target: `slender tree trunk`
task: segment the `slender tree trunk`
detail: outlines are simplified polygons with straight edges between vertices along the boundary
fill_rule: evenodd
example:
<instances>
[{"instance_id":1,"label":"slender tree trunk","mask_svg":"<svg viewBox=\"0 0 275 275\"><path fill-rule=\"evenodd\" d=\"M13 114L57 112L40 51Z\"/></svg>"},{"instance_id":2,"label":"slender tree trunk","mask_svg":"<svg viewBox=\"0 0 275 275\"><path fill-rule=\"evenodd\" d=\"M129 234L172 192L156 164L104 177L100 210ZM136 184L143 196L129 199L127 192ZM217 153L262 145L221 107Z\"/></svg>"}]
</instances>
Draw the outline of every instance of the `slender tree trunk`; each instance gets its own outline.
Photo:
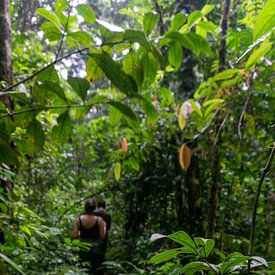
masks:
<instances>
[{"instance_id":1,"label":"slender tree trunk","mask_svg":"<svg viewBox=\"0 0 275 275\"><path fill-rule=\"evenodd\" d=\"M0 39L0 81L2 81L9 85L11 85L13 81L12 63L11 58L11 28L9 12L9 1L7 0L1 0L0 3L0 28L1 32ZM1 99L9 108L11 105L11 100L6 97L2 97ZM2 87L3 89L3 85L1 85Z\"/></svg>"},{"instance_id":2,"label":"slender tree trunk","mask_svg":"<svg viewBox=\"0 0 275 275\"><path fill-rule=\"evenodd\" d=\"M9 0L0 0L0 28L1 32L0 37L0 90L6 86L12 85L13 79L12 65L11 56L11 26L9 12ZM10 97L6 96L0 96L0 100L5 104L7 108L12 109L12 101ZM10 184L5 181L1 179L1 185L4 190L7 191L7 186ZM3 243L5 238L4 233L0 227L0 243Z\"/></svg>"},{"instance_id":3,"label":"slender tree trunk","mask_svg":"<svg viewBox=\"0 0 275 275\"><path fill-rule=\"evenodd\" d=\"M214 234L216 226L217 221L219 198L219 194L221 183L220 160L220 153L221 155L220 145L221 143L219 138L211 147L212 161L211 173L212 175L212 183L210 189L209 211L208 220L208 228L206 234L208 238L212 238ZM221 26L222 32L221 30L222 37L219 50L219 72L223 71L226 67L226 41L228 29L230 12L231 0L224 0L224 10L221 22ZM219 135L219 130L220 120L218 114L216 125L216 136Z\"/></svg>"}]
</instances>

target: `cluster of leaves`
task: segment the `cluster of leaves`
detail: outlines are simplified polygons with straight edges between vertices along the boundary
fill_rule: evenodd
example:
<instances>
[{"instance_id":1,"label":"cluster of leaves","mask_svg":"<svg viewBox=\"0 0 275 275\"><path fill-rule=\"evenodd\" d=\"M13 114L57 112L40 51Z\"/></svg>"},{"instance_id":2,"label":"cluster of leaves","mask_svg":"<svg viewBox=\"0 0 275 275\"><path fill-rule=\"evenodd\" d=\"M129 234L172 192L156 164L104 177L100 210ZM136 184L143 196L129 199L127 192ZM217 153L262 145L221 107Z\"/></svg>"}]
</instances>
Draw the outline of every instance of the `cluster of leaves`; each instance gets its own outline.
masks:
<instances>
[{"instance_id":1,"label":"cluster of leaves","mask_svg":"<svg viewBox=\"0 0 275 275\"><path fill-rule=\"evenodd\" d=\"M215 245L215 241L211 239L206 239L199 237L191 238L189 234L183 231L179 231L170 235L166 236L159 234L153 234L150 240L155 241L161 238L167 238L181 245L181 247L172 249L166 250L154 256L150 260L150 264L159 264L172 259L180 255L192 255L189 261L192 259L192 261L183 266L179 262L170 267L170 272L174 274L195 274L198 272L204 272L201 274L231 274L235 272L245 272L249 262L250 268L255 268L261 266L268 269L268 263L261 257L256 256L248 257L238 252L234 252L226 256L221 253L218 254L222 257L222 262L218 264L212 264L208 259L213 251ZM272 273L271 269L269 273Z\"/></svg>"}]
</instances>

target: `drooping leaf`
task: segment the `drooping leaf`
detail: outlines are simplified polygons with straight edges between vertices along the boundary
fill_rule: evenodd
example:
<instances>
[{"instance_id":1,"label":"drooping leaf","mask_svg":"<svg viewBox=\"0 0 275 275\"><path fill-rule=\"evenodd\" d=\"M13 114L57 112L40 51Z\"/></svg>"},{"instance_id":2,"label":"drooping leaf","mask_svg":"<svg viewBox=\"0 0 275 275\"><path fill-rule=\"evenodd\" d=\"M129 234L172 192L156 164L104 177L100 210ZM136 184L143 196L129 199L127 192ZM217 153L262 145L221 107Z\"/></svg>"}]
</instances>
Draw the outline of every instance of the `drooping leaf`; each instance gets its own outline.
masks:
<instances>
[{"instance_id":1,"label":"drooping leaf","mask_svg":"<svg viewBox=\"0 0 275 275\"><path fill-rule=\"evenodd\" d=\"M59 29L59 28L56 27L56 25L50 22L44 22L41 26L40 28L44 31L44 37L50 40L50 41L54 41L58 40L62 38L62 34Z\"/></svg>"},{"instance_id":2,"label":"drooping leaf","mask_svg":"<svg viewBox=\"0 0 275 275\"><path fill-rule=\"evenodd\" d=\"M120 120L122 116L122 113L116 108L112 106L110 106L109 110L109 114L110 124L111 126L115 126Z\"/></svg>"},{"instance_id":3,"label":"drooping leaf","mask_svg":"<svg viewBox=\"0 0 275 275\"><path fill-rule=\"evenodd\" d=\"M173 16L171 23L171 29L172 31L176 31L185 23L186 19L187 18L185 14L181 13L177 13L177 14Z\"/></svg>"},{"instance_id":4,"label":"drooping leaf","mask_svg":"<svg viewBox=\"0 0 275 275\"><path fill-rule=\"evenodd\" d=\"M91 47L89 46L93 45L94 40L93 39L88 33L80 31L76 31L78 32L73 32L68 34L67 37L68 44L73 47L75 47L79 44L76 43L78 43L86 47Z\"/></svg>"},{"instance_id":5,"label":"drooping leaf","mask_svg":"<svg viewBox=\"0 0 275 275\"><path fill-rule=\"evenodd\" d=\"M198 11L193 11L188 17L187 23L190 28L194 25L200 21L203 16L202 12Z\"/></svg>"},{"instance_id":6,"label":"drooping leaf","mask_svg":"<svg viewBox=\"0 0 275 275\"><path fill-rule=\"evenodd\" d=\"M86 79L91 82L95 82L96 81L101 77L103 73L102 69L98 66L96 62L93 58L89 58L86 63L86 69L87 75Z\"/></svg>"},{"instance_id":7,"label":"drooping leaf","mask_svg":"<svg viewBox=\"0 0 275 275\"><path fill-rule=\"evenodd\" d=\"M166 235L161 234L157 233L155 233L151 235L150 240L151 241L153 242L157 240L162 238L166 238Z\"/></svg>"},{"instance_id":8,"label":"drooping leaf","mask_svg":"<svg viewBox=\"0 0 275 275\"><path fill-rule=\"evenodd\" d=\"M105 21L98 19L96 19L96 22L110 32L114 32L123 33L124 31L125 30L120 27L116 25L111 24Z\"/></svg>"},{"instance_id":9,"label":"drooping leaf","mask_svg":"<svg viewBox=\"0 0 275 275\"><path fill-rule=\"evenodd\" d=\"M59 13L64 11L68 9L69 9L70 6L69 5L67 0L57 0L55 5L55 9L56 13Z\"/></svg>"},{"instance_id":10,"label":"drooping leaf","mask_svg":"<svg viewBox=\"0 0 275 275\"><path fill-rule=\"evenodd\" d=\"M185 144L184 144L180 147L179 154L179 162L181 167L184 171L188 171L187 170L190 165L191 159L191 152L187 145Z\"/></svg>"},{"instance_id":11,"label":"drooping leaf","mask_svg":"<svg viewBox=\"0 0 275 275\"><path fill-rule=\"evenodd\" d=\"M144 31L147 36L151 33L157 23L159 19L159 15L151 12L150 13L146 13L144 16L143 21L143 25Z\"/></svg>"},{"instance_id":12,"label":"drooping leaf","mask_svg":"<svg viewBox=\"0 0 275 275\"><path fill-rule=\"evenodd\" d=\"M190 39L188 35L189 34L183 34L179 32L170 32L166 34L163 40L160 41L160 45L162 46L167 44L173 41L173 42L177 42L181 44L184 47L188 49L193 50L198 46L194 44Z\"/></svg>"},{"instance_id":13,"label":"drooping leaf","mask_svg":"<svg viewBox=\"0 0 275 275\"><path fill-rule=\"evenodd\" d=\"M250 56L246 63L245 68L248 69L249 69L258 62L259 62L259 60L269 52L272 47L272 43L267 40L265 40L258 49L253 52Z\"/></svg>"},{"instance_id":14,"label":"drooping leaf","mask_svg":"<svg viewBox=\"0 0 275 275\"><path fill-rule=\"evenodd\" d=\"M181 44L177 42L172 42L170 46L168 52L168 58L169 62L176 70L179 69L182 63L183 59L183 53Z\"/></svg>"},{"instance_id":15,"label":"drooping leaf","mask_svg":"<svg viewBox=\"0 0 275 275\"><path fill-rule=\"evenodd\" d=\"M129 96L136 94L138 90L137 85L133 78L128 75L122 71L121 66L114 61L113 60L110 55L109 55L105 52L98 54L92 54L92 56L100 68L102 69L105 74L118 89L122 92Z\"/></svg>"},{"instance_id":16,"label":"drooping leaf","mask_svg":"<svg viewBox=\"0 0 275 275\"><path fill-rule=\"evenodd\" d=\"M18 166L18 157L14 150L13 150L8 142L1 139L0 140L0 163L4 163L8 165L11 164L15 166Z\"/></svg>"},{"instance_id":17,"label":"drooping leaf","mask_svg":"<svg viewBox=\"0 0 275 275\"><path fill-rule=\"evenodd\" d=\"M158 65L158 63L154 56L151 52L147 52L143 55L142 59L143 75L143 80L142 87L146 89L147 87L155 81L157 73Z\"/></svg>"},{"instance_id":18,"label":"drooping leaf","mask_svg":"<svg viewBox=\"0 0 275 275\"><path fill-rule=\"evenodd\" d=\"M253 35L254 41L266 34L273 29L275 29L275 0L269 0L265 5L261 12L260 13L259 17L258 17L254 27L254 33Z\"/></svg>"},{"instance_id":19,"label":"drooping leaf","mask_svg":"<svg viewBox=\"0 0 275 275\"><path fill-rule=\"evenodd\" d=\"M139 160L137 160L133 158L129 158L128 162L130 167L135 170L138 171L140 170L140 165L138 161Z\"/></svg>"},{"instance_id":20,"label":"drooping leaf","mask_svg":"<svg viewBox=\"0 0 275 275\"><path fill-rule=\"evenodd\" d=\"M207 263L196 261L194 261L187 264L180 270L181 274L186 274L190 275L195 274L200 271L205 271L210 270L209 264L208 266Z\"/></svg>"},{"instance_id":21,"label":"drooping leaf","mask_svg":"<svg viewBox=\"0 0 275 275\"><path fill-rule=\"evenodd\" d=\"M204 6L201 10L201 12L204 16L211 12L214 8L214 5L208 5L208 4Z\"/></svg>"},{"instance_id":22,"label":"drooping leaf","mask_svg":"<svg viewBox=\"0 0 275 275\"><path fill-rule=\"evenodd\" d=\"M137 52L133 51L130 51L125 57L123 61L123 69L125 73L129 75L134 79L138 86L139 87L141 87L143 80L143 68L142 63Z\"/></svg>"},{"instance_id":23,"label":"drooping leaf","mask_svg":"<svg viewBox=\"0 0 275 275\"><path fill-rule=\"evenodd\" d=\"M60 28L60 24L58 19L56 15L50 11L44 8L38 8L37 10L36 8L36 13L40 15L48 20L54 24L58 29Z\"/></svg>"},{"instance_id":24,"label":"drooping leaf","mask_svg":"<svg viewBox=\"0 0 275 275\"><path fill-rule=\"evenodd\" d=\"M130 30L126 30L123 36L123 40L131 43L135 42L140 44L142 46L149 51L152 51L152 47L150 43L144 33L144 32L136 30L132 30L128 29Z\"/></svg>"},{"instance_id":25,"label":"drooping leaf","mask_svg":"<svg viewBox=\"0 0 275 275\"><path fill-rule=\"evenodd\" d=\"M161 87L160 91L162 98L161 106L170 106L173 102L173 96L170 90L166 89L168 88Z\"/></svg>"},{"instance_id":26,"label":"drooping leaf","mask_svg":"<svg viewBox=\"0 0 275 275\"><path fill-rule=\"evenodd\" d=\"M149 262L152 264L157 264L161 263L165 261L167 261L175 257L182 252L179 251L179 249L171 249L162 252L152 257Z\"/></svg>"},{"instance_id":27,"label":"drooping leaf","mask_svg":"<svg viewBox=\"0 0 275 275\"><path fill-rule=\"evenodd\" d=\"M77 78L78 77L73 77L69 76L68 78L68 82L73 89L83 101L85 101L87 94L88 89L89 91L90 86L89 82L85 79Z\"/></svg>"},{"instance_id":28,"label":"drooping leaf","mask_svg":"<svg viewBox=\"0 0 275 275\"><path fill-rule=\"evenodd\" d=\"M146 100L146 99L142 100L141 99L140 105L141 103L141 107L144 111L147 117L147 120L149 124L155 124L157 122L158 118L158 113L154 105Z\"/></svg>"},{"instance_id":29,"label":"drooping leaf","mask_svg":"<svg viewBox=\"0 0 275 275\"><path fill-rule=\"evenodd\" d=\"M137 117L133 110L126 105L120 102L114 101L109 101L108 104L112 106L122 113L125 116L130 119L134 121L137 121Z\"/></svg>"},{"instance_id":30,"label":"drooping leaf","mask_svg":"<svg viewBox=\"0 0 275 275\"><path fill-rule=\"evenodd\" d=\"M67 100L63 90L58 83L50 81L46 80L48 81L43 81L41 85L38 85L36 89L35 90L35 96L39 98L39 97L43 96L41 97L45 96L45 93L43 92L47 92L47 91L56 95L61 99L64 101L66 101ZM40 95L36 94L39 93Z\"/></svg>"},{"instance_id":31,"label":"drooping leaf","mask_svg":"<svg viewBox=\"0 0 275 275\"><path fill-rule=\"evenodd\" d=\"M208 43L205 38L195 33L191 32L185 35L192 41L192 42L194 46L191 50L198 56L199 56L201 52L203 52L208 55L211 56L212 56L212 52L210 47Z\"/></svg>"},{"instance_id":32,"label":"drooping leaf","mask_svg":"<svg viewBox=\"0 0 275 275\"><path fill-rule=\"evenodd\" d=\"M93 8L88 5L84 4L80 4L76 6L76 9L80 15L84 18L85 21L91 24L94 24L95 22L95 14Z\"/></svg>"},{"instance_id":33,"label":"drooping leaf","mask_svg":"<svg viewBox=\"0 0 275 275\"><path fill-rule=\"evenodd\" d=\"M52 66L48 68L42 72L36 77L36 81L40 81L41 82L46 81L50 81L59 83L59 77L57 72L55 68L53 67L55 66Z\"/></svg>"},{"instance_id":34,"label":"drooping leaf","mask_svg":"<svg viewBox=\"0 0 275 275\"><path fill-rule=\"evenodd\" d=\"M45 135L41 124L37 119L33 119L28 125L25 137L26 141L26 152L30 155L32 155L36 153L41 150L44 144L45 139Z\"/></svg>"},{"instance_id":35,"label":"drooping leaf","mask_svg":"<svg viewBox=\"0 0 275 275\"><path fill-rule=\"evenodd\" d=\"M66 141L71 132L72 127L72 123L69 115L69 111L66 111L60 115L57 120L58 124L59 125L54 126L52 130L52 134L51 135L54 142L60 145L61 144Z\"/></svg>"},{"instance_id":36,"label":"drooping leaf","mask_svg":"<svg viewBox=\"0 0 275 275\"><path fill-rule=\"evenodd\" d=\"M194 242L190 236L186 232L182 231L179 231L177 232L169 235L166 237L186 247L190 248L195 254L196 252L196 246Z\"/></svg>"},{"instance_id":37,"label":"drooping leaf","mask_svg":"<svg viewBox=\"0 0 275 275\"><path fill-rule=\"evenodd\" d=\"M239 71L239 69L227 69L229 70L225 70L219 73L214 76L214 80L219 81L217 80L222 80L229 79L235 76Z\"/></svg>"},{"instance_id":38,"label":"drooping leaf","mask_svg":"<svg viewBox=\"0 0 275 275\"><path fill-rule=\"evenodd\" d=\"M116 162L114 170L115 179L118 181L120 179L121 175L121 163L120 162Z\"/></svg>"}]
</instances>

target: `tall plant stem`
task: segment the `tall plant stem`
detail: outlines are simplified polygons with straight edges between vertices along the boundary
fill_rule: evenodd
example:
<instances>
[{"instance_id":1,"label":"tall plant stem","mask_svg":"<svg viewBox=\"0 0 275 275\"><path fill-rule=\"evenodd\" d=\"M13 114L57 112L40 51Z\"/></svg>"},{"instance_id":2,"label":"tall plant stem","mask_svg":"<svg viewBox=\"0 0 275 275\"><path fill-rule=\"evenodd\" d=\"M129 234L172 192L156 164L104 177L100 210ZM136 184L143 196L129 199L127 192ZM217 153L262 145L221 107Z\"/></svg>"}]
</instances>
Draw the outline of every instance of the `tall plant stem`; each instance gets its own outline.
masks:
<instances>
[{"instance_id":1,"label":"tall plant stem","mask_svg":"<svg viewBox=\"0 0 275 275\"><path fill-rule=\"evenodd\" d=\"M270 168L272 161L274 157L275 151L275 142L273 142L273 143L269 157L263 170L262 171L260 179L258 184L257 189L254 200L253 208L252 213L252 219L250 229L249 249L248 252L249 256L252 256L253 251L254 237L255 228L256 222L257 210L259 199L260 194L263 182ZM250 271L250 263L249 261L248 268Z\"/></svg>"}]
</instances>

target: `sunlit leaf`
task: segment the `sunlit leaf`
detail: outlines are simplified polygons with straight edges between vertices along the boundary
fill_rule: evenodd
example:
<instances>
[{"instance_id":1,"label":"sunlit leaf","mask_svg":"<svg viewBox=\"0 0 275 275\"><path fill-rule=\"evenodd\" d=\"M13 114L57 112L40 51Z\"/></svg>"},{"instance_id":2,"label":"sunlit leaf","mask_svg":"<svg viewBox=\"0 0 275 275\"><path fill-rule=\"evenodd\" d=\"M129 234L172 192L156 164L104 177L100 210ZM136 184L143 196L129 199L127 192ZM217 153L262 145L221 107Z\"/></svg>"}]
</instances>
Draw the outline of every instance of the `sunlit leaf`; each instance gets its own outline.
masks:
<instances>
[{"instance_id":1,"label":"sunlit leaf","mask_svg":"<svg viewBox=\"0 0 275 275\"><path fill-rule=\"evenodd\" d=\"M56 15L50 11L44 8L38 8L37 10L36 8L36 13L40 15L48 20L54 24L58 29L60 28L60 24L58 19Z\"/></svg>"},{"instance_id":2,"label":"sunlit leaf","mask_svg":"<svg viewBox=\"0 0 275 275\"><path fill-rule=\"evenodd\" d=\"M91 24L94 24L95 22L95 14L93 8L88 5L84 4L80 4L76 6L76 9L80 15L84 18L85 21Z\"/></svg>"},{"instance_id":3,"label":"sunlit leaf","mask_svg":"<svg viewBox=\"0 0 275 275\"><path fill-rule=\"evenodd\" d=\"M114 170L115 179L118 181L120 179L121 175L121 163L120 162L116 162Z\"/></svg>"},{"instance_id":4,"label":"sunlit leaf","mask_svg":"<svg viewBox=\"0 0 275 275\"><path fill-rule=\"evenodd\" d=\"M168 58L169 62L176 70L179 69L182 63L183 59L183 53L181 44L177 42L173 42L172 44L171 42L168 52Z\"/></svg>"},{"instance_id":5,"label":"sunlit leaf","mask_svg":"<svg viewBox=\"0 0 275 275\"><path fill-rule=\"evenodd\" d=\"M171 29L172 31L176 31L185 23L186 19L187 18L185 14L181 13L177 13L177 14L173 16L171 23Z\"/></svg>"},{"instance_id":6,"label":"sunlit leaf","mask_svg":"<svg viewBox=\"0 0 275 275\"><path fill-rule=\"evenodd\" d=\"M147 36L151 33L157 23L159 19L159 15L154 13L150 13L152 12L148 13L147 13L144 15L143 22L144 31Z\"/></svg>"},{"instance_id":7,"label":"sunlit leaf","mask_svg":"<svg viewBox=\"0 0 275 275\"><path fill-rule=\"evenodd\" d=\"M274 29L275 23L275 0L269 0L264 7L259 16L255 24L253 37L255 41L256 40L262 36L266 34L273 29Z\"/></svg>"}]
</instances>

